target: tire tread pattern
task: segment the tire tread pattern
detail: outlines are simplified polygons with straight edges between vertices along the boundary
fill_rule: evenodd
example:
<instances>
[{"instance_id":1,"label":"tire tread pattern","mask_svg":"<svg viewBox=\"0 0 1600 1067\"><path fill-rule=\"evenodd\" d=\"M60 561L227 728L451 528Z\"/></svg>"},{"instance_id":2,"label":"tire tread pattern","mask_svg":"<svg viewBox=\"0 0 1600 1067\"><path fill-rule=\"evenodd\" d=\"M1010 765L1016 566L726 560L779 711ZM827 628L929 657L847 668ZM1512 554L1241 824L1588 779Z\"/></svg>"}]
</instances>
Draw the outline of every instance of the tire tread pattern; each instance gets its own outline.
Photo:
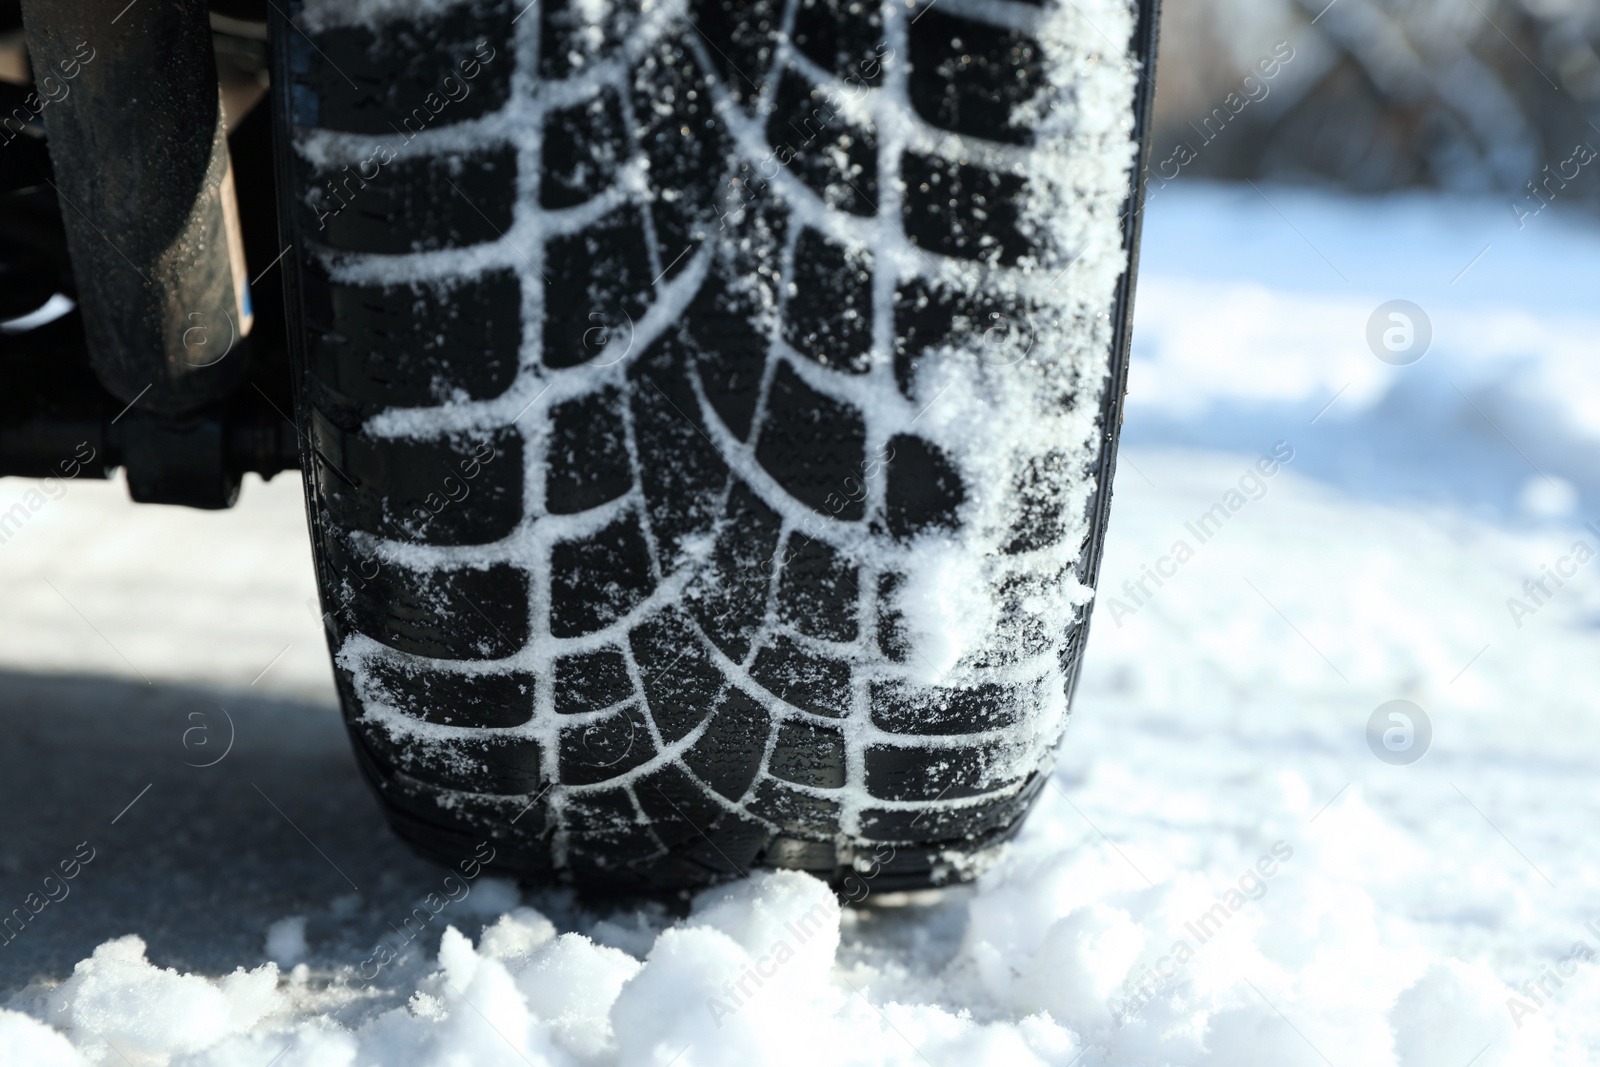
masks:
<instances>
[{"instance_id":1,"label":"tire tread pattern","mask_svg":"<svg viewBox=\"0 0 1600 1067\"><path fill-rule=\"evenodd\" d=\"M974 1L907 14L851 0L693 0L685 20L634 11L595 33L568 4L541 2L514 26L517 4L469 1L423 17L278 35L287 129L288 225L300 287L301 405L316 553L343 703L359 761L397 830L423 852L449 860L489 836L508 871L599 888L655 890L705 884L765 865L809 870L837 881L880 842L895 845L872 888L907 888L963 877L1015 831L1048 772L1017 754L1047 752L1056 737L1016 738L1026 707L1046 704L1074 673L1083 622L1028 646L1046 666L1032 677L947 687L917 680L916 650L894 605L905 580L883 552L958 530L972 488L934 437L871 417L874 395L912 400L915 378L949 340L1026 312L1001 288L954 289L883 261L863 226L892 229L907 255L977 274L1017 268L1037 252L1024 221L1032 133L1020 116L1043 83L1040 43ZM1018 511L1006 553L1045 551L1093 524L1066 513L1057 487L1075 474L1065 453L1035 456L1016 476ZM876 128L873 108L837 111L826 103L841 84L857 87L920 133L913 140ZM469 91L433 107L447 74ZM769 182L758 147L789 165ZM1081 385L1086 406L1101 406L1103 382ZM378 144L394 157L372 169Z\"/></svg>"}]
</instances>

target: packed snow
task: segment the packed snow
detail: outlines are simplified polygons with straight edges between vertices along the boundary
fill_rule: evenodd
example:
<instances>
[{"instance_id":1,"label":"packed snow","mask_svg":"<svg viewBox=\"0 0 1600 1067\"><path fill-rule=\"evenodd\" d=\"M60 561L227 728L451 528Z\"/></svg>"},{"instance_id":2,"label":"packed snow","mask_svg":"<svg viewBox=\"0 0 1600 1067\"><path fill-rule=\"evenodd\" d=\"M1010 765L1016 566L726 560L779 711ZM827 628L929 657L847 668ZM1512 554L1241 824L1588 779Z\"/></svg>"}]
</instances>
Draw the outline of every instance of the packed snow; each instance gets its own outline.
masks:
<instances>
[{"instance_id":1,"label":"packed snow","mask_svg":"<svg viewBox=\"0 0 1600 1067\"><path fill-rule=\"evenodd\" d=\"M1175 182L1149 203L1129 408L1094 630L1058 771L1018 840L974 886L846 906L803 873L762 873L686 901L586 901L500 882L470 861L452 872L421 864L387 835L344 747L314 611L297 482L250 483L238 511L217 515L129 506L117 486L70 482L0 544L0 570L12 610L0 616L8 835L0 852L3 906L39 909L1 951L0 1062L26 1064L345 1065L368 1064L1170 1064L1452 1067L1592 1062L1600 1045L1600 868L1589 831L1600 821L1596 550L1600 548L1600 384L1585 286L1600 258L1600 226L1550 210L1520 229L1503 202L1402 195L1380 200ZM1366 341L1372 312L1392 300L1411 300L1430 320L1431 346L1410 364L1378 358ZM0 482L0 511L29 486Z\"/></svg>"}]
</instances>

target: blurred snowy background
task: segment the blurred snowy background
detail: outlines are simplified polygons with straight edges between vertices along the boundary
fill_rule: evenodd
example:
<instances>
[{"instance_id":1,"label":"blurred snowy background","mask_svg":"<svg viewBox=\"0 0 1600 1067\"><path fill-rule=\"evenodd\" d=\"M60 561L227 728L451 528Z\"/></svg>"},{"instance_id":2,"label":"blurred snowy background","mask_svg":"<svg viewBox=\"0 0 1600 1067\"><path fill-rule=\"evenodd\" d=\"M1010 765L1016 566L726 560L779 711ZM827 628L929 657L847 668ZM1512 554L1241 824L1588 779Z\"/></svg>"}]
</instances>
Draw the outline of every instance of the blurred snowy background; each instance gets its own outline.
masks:
<instances>
[{"instance_id":1,"label":"blurred snowy background","mask_svg":"<svg viewBox=\"0 0 1600 1067\"><path fill-rule=\"evenodd\" d=\"M1266 177L1371 192L1412 186L1525 195L1528 181L1541 182L1546 164L1556 173L1577 144L1600 137L1591 123L1600 104L1600 4L1580 0L1171 0L1164 4L1152 170L1186 142L1199 157L1181 168L1185 174L1230 179ZM1599 204L1594 181L1579 178L1571 164L1550 191ZM1261 60L1281 59L1264 77Z\"/></svg>"},{"instance_id":2,"label":"blurred snowy background","mask_svg":"<svg viewBox=\"0 0 1600 1067\"><path fill-rule=\"evenodd\" d=\"M1 911L17 906L84 841L94 858L0 955L0 1063L223 1065L824 1063L1472 1067L1600 1062L1600 720L1600 309L1590 295L1600 260L1594 165L1532 202L1525 186L1574 156L1599 86L1594 10L1555 3L1176 0L1168 8L1152 171L1187 141L1196 151L1149 199L1127 416L1093 638L1059 770L1014 848L976 886L840 912L820 885L800 875L757 878L701 898L687 917L648 903L595 907L482 879L409 938L402 928L442 878L389 837L348 756L318 626L297 481L248 482L239 508L219 515L130 505L120 484L73 483L0 547ZM1389 700L1410 700L1427 724L1399 764L1374 753L1368 721ZM1234 89L1258 96L1209 139L1195 129ZM1189 528L1233 489L1246 501L1202 541ZM1384 348L1390 301L1410 301L1409 342ZM1287 42L1266 96L1243 78ZM1273 451L1293 453L1271 478L1242 479ZM369 981L363 965L380 941L398 954ZM734 983L784 956L752 996ZM0 481L0 510L29 487Z\"/></svg>"}]
</instances>

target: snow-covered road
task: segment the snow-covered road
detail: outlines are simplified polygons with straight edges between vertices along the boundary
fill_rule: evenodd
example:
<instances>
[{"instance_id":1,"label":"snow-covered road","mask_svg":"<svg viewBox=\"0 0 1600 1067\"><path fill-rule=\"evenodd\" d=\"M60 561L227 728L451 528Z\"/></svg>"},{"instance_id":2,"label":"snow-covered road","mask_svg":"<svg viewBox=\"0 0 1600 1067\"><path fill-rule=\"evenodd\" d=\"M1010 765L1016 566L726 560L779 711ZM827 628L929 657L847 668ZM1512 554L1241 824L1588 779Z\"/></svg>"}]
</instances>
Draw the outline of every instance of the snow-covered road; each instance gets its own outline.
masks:
<instances>
[{"instance_id":1,"label":"snow-covered road","mask_svg":"<svg viewBox=\"0 0 1600 1067\"><path fill-rule=\"evenodd\" d=\"M0 1064L442 1064L1170 1064L1454 1067L1589 1062L1600 1057L1600 696L1600 316L1590 311L1600 227L1548 210L1519 230L1503 202L1414 197L1370 201L1179 182L1150 203L1125 443L1086 674L1055 780L1003 862L975 886L846 911L805 875L763 875L699 898L686 916L645 901L593 907L423 865L389 837L348 756L315 615L297 482L250 483L239 508L221 515L132 507L118 485L71 484L0 546L1 911L56 895L1 952ZM1433 339L1420 363L1381 362L1365 341L1373 310L1397 298L1423 308ZM1401 722L1374 712L1391 700L1410 701L1410 749ZM28 486L6 481L0 507Z\"/></svg>"}]
</instances>

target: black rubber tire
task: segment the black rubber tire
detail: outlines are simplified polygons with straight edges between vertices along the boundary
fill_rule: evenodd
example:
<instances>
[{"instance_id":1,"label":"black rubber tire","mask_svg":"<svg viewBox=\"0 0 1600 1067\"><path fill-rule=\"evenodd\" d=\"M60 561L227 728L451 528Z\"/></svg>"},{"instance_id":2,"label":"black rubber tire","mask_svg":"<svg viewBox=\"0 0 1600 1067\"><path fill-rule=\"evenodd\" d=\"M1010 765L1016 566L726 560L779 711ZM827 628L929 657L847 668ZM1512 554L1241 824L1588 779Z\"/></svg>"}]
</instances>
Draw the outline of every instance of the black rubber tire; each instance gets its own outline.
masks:
<instances>
[{"instance_id":1,"label":"black rubber tire","mask_svg":"<svg viewBox=\"0 0 1600 1067\"><path fill-rule=\"evenodd\" d=\"M1020 213L1025 179L963 157L988 142L1027 161L1033 132L1013 120L1044 78L1039 41L976 18L980 3L876 9L848 0L690 0L623 32L582 25L564 5L465 3L440 12L349 26L325 4L289 4L273 24L280 189L308 503L329 638L354 749L395 830L422 852L452 865L493 847L494 866L527 879L626 892L694 887L763 867L803 868L852 891L905 889L969 878L1017 828L1048 776L1086 630L1087 603L1060 633L1030 623L1021 589L998 589L1012 670L991 649L950 685L911 681L892 556L922 538L960 535L973 487L931 433L884 430L849 399L875 384L910 405L922 366L968 335L1040 316L986 280L1072 264L1069 249L1037 247ZM1025 561L1043 552L1092 589L1105 519L1124 376L1138 181L1091 204L1128 254L1082 319L1051 319L1094 355L1095 376L1061 383L1049 403L1097 414L1080 441L1020 457L1007 495L1011 526L996 556ZM782 178L769 184L724 120L734 113L757 125L811 196L842 226L866 225L891 192L909 245L923 258L974 272L970 292L904 277L884 288L869 256L793 219ZM876 132L811 94L820 71L878 93L893 55L909 58L907 97L918 123L947 140L900 157L904 185L877 175ZM1135 58L1152 58L1153 4L1136 16ZM1143 77L1125 115L1139 142L1149 101ZM1017 22L1040 10L1014 0L983 0ZM1021 656L1049 667L1018 682Z\"/></svg>"}]
</instances>

